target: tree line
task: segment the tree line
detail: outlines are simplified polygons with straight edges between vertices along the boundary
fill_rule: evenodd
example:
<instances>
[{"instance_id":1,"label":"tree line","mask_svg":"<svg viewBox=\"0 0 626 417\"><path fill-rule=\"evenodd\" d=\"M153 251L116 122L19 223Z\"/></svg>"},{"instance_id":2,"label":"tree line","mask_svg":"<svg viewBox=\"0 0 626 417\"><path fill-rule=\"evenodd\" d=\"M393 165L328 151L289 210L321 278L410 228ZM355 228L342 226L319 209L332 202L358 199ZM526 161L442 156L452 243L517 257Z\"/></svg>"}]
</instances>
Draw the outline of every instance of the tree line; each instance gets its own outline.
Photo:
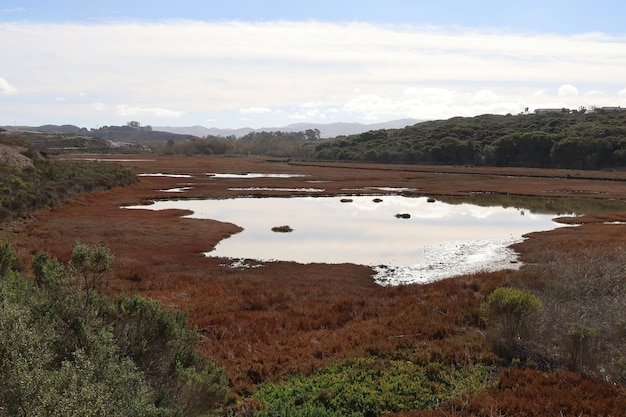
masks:
<instances>
[{"instance_id":1,"label":"tree line","mask_svg":"<svg viewBox=\"0 0 626 417\"><path fill-rule=\"evenodd\" d=\"M264 156L298 158L310 158L315 144L320 142L320 132L316 128L300 132L265 131L257 132L251 132L238 139L234 136L222 137L208 136L204 138L194 138L184 141L168 140L165 145L155 148L155 152L168 155L203 155Z\"/></svg>"},{"instance_id":2,"label":"tree line","mask_svg":"<svg viewBox=\"0 0 626 417\"><path fill-rule=\"evenodd\" d=\"M586 114L582 112L565 112L542 115L529 114L511 115L484 115L473 117L461 117L420 123L400 129L382 129L324 140L320 140L316 132L253 132L239 139L232 137L216 137L194 138L183 141L170 141L154 151L165 154L196 155L251 155L309 159L385 163L514 166L545 168L598 169L626 166L626 112Z\"/></svg>"},{"instance_id":3,"label":"tree line","mask_svg":"<svg viewBox=\"0 0 626 417\"><path fill-rule=\"evenodd\" d=\"M393 163L447 164L462 165L517 166L544 168L599 169L626 166L626 113L595 114L573 113L553 113L546 115L485 115L473 117L460 117L444 120L425 122L401 129L371 131L356 135L335 138L317 145L312 156L317 159Z\"/></svg>"}]
</instances>

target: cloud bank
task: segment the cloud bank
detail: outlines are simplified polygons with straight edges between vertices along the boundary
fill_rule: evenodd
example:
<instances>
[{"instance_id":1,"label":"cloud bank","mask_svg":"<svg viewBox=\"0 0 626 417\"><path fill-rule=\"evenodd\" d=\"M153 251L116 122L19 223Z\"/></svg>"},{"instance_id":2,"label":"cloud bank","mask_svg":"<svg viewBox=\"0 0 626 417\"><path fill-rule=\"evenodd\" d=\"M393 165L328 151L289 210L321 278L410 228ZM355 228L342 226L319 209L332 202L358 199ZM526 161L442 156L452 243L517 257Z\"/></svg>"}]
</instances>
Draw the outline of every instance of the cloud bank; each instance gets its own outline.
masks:
<instances>
[{"instance_id":1,"label":"cloud bank","mask_svg":"<svg viewBox=\"0 0 626 417\"><path fill-rule=\"evenodd\" d=\"M0 72L0 112L10 119L28 118L33 121L81 123L93 126L134 117L155 125L162 119L175 119L182 125L200 124L210 118L225 127L238 127L243 121L276 126L290 120L331 121L377 121L408 117L428 119L491 113L518 113L526 107L577 107L581 105L626 105L626 39L600 34L566 36L485 31L465 28L397 27L359 23L341 24L318 22L226 22L166 21L150 23L130 22L80 24L0 23L0 55L4 57Z\"/></svg>"},{"instance_id":2,"label":"cloud bank","mask_svg":"<svg viewBox=\"0 0 626 417\"><path fill-rule=\"evenodd\" d=\"M9 95L17 93L17 89L11 85L4 79L0 77L0 95Z\"/></svg>"}]
</instances>

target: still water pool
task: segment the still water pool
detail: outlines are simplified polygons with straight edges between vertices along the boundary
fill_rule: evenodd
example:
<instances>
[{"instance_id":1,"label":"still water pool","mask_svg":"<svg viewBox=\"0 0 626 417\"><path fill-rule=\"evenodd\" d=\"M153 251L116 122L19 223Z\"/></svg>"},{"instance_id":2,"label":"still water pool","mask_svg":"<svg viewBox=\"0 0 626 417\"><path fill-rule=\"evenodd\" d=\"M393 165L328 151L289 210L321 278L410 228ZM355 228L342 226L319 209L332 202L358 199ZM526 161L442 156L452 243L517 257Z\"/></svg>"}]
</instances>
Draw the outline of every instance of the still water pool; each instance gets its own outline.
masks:
<instances>
[{"instance_id":1,"label":"still water pool","mask_svg":"<svg viewBox=\"0 0 626 417\"><path fill-rule=\"evenodd\" d=\"M135 206L127 208L160 210L173 208L191 210L190 218L213 219L238 225L245 230L220 242L207 256L240 259L294 261L302 263L354 263L372 266L377 272L375 279L382 284L396 284L416 282L427 282L460 274L515 267L516 254L507 246L522 241L525 233L554 229L563 225L553 222L553 214L538 214L519 208L487 207L470 204L450 204L438 201L430 202L424 197L384 196L343 197L242 198L219 200L179 200L159 201L149 206ZM293 231L286 233L277 233L271 229L279 226L289 226Z\"/></svg>"}]
</instances>

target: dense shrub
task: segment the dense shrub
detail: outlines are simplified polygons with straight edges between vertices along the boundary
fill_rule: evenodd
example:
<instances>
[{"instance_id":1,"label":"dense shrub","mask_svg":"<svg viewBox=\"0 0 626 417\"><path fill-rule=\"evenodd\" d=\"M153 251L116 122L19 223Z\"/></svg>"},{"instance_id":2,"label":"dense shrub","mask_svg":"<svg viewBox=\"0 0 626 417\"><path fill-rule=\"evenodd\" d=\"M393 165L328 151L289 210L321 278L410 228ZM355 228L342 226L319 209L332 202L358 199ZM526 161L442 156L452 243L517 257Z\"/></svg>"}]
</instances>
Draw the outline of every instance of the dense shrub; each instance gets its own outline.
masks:
<instances>
[{"instance_id":1,"label":"dense shrub","mask_svg":"<svg viewBox=\"0 0 626 417\"><path fill-rule=\"evenodd\" d=\"M201 415L208 410L221 406L227 396L227 383L220 368L208 359L200 355L196 349L198 338L197 332L187 328L187 316L179 311L164 310L158 301L137 297L120 297L117 301L114 313L106 319L113 327L116 340L123 354L131 358L144 373L146 379L158 395L158 403L170 407L175 407L183 411L186 416Z\"/></svg>"},{"instance_id":2,"label":"dense shrub","mask_svg":"<svg viewBox=\"0 0 626 417\"><path fill-rule=\"evenodd\" d=\"M363 161L385 163L405 163L507 166L517 166L547 168L599 169L626 165L626 133L623 128L626 112L610 114L557 113L546 115L484 115L473 117L457 117L445 120L423 122L400 129L367 132L355 135L343 136L316 144L312 156L318 159Z\"/></svg>"},{"instance_id":3,"label":"dense shrub","mask_svg":"<svg viewBox=\"0 0 626 417\"><path fill-rule=\"evenodd\" d=\"M71 278L77 269L66 266L40 252L34 259L35 284L26 280L12 270L8 270L0 282L0 397L0 416L46 415L117 416L155 416L202 415L222 405L226 399L227 385L221 370L195 351L196 332L187 328L186 317L181 313L164 310L159 303L141 298L122 298L113 303L98 296L91 287ZM73 262L86 263L95 254L102 253L101 248L77 245ZM107 270L107 265L99 264L97 271Z\"/></svg>"},{"instance_id":4,"label":"dense shrub","mask_svg":"<svg viewBox=\"0 0 626 417\"><path fill-rule=\"evenodd\" d=\"M113 261L113 256L107 247L103 246L92 246L80 243L76 243L71 255L71 262L69 266L74 280L74 285L79 287L88 299L97 292L101 292L107 286L107 275L110 266Z\"/></svg>"},{"instance_id":5,"label":"dense shrub","mask_svg":"<svg viewBox=\"0 0 626 417\"><path fill-rule=\"evenodd\" d=\"M433 409L443 403L462 396L479 392L484 389L490 370L487 366L475 365L453 366L435 362L422 364L404 360L381 360L373 358L357 360L340 366L331 366L308 376L299 376L278 384L271 383L265 384L255 393L254 398L267 407L255 415L260 417L271 416L331 416L372 417L405 410Z\"/></svg>"},{"instance_id":6,"label":"dense shrub","mask_svg":"<svg viewBox=\"0 0 626 417\"><path fill-rule=\"evenodd\" d=\"M111 187L128 185L137 181L137 177L128 169L117 164L98 162L68 161L57 160L53 161L42 158L34 158L34 167L21 169L16 167L5 165L0 165L0 223L18 217L23 217L30 211L41 208L52 206L66 199L84 192L110 189Z\"/></svg>"},{"instance_id":7,"label":"dense shrub","mask_svg":"<svg viewBox=\"0 0 626 417\"><path fill-rule=\"evenodd\" d=\"M530 318L542 310L542 305L538 298L528 292L515 288L505 287L501 287L494 290L487 298L487 300L481 307L483 315L491 329L492 340L500 354L507 355L513 355L517 353L518 344L522 337L526 336L527 330L527 324Z\"/></svg>"},{"instance_id":8,"label":"dense shrub","mask_svg":"<svg viewBox=\"0 0 626 417\"><path fill-rule=\"evenodd\" d=\"M129 359L119 354L119 349L114 342L111 331L105 326L94 323L90 326L74 327L75 331L83 331L82 337L74 339L89 343L76 344L70 353L64 350L66 343L64 327L73 326L76 322L68 322L50 311L56 301L49 298L47 294L14 273L10 273L8 278L0 283L0 376L3 384L0 393L0 416L38 415L43 416L70 415L99 416L110 415L136 415L153 416L174 415L175 409L159 409L155 406L150 387L143 379L141 372Z\"/></svg>"},{"instance_id":9,"label":"dense shrub","mask_svg":"<svg viewBox=\"0 0 626 417\"><path fill-rule=\"evenodd\" d=\"M17 269L19 263L19 259L17 254L12 246L7 242L0 242L0 279L7 275L9 271Z\"/></svg>"}]
</instances>

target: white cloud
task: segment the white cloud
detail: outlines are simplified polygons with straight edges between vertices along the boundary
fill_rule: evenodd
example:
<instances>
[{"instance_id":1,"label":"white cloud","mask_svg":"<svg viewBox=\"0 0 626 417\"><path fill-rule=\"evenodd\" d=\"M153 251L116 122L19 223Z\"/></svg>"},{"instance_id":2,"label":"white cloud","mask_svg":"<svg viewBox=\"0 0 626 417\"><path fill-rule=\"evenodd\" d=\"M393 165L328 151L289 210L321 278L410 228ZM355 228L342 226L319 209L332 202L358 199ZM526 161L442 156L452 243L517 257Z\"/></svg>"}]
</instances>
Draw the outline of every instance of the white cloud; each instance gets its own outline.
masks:
<instances>
[{"instance_id":1,"label":"white cloud","mask_svg":"<svg viewBox=\"0 0 626 417\"><path fill-rule=\"evenodd\" d=\"M626 96L626 88L624 89L619 90L618 95L621 96Z\"/></svg>"},{"instance_id":2,"label":"white cloud","mask_svg":"<svg viewBox=\"0 0 626 417\"><path fill-rule=\"evenodd\" d=\"M314 108L323 107L323 103L321 102L307 102L309 103L304 103L299 107L306 108Z\"/></svg>"},{"instance_id":3,"label":"white cloud","mask_svg":"<svg viewBox=\"0 0 626 417\"><path fill-rule=\"evenodd\" d=\"M110 115L178 118L188 124L200 124L209 118L219 120L227 114L235 121L242 115L255 115L255 119L269 125L274 118L319 118L381 120L394 117L439 118L493 111L515 112L527 106L548 107L549 102L575 108L593 103L580 102L592 91L595 103L618 101L617 92L626 85L626 68L625 38L594 34L569 36L515 33L455 28L394 27L359 23L287 22L225 22L163 21L154 23L124 22L86 24L0 23L0 50L3 56L2 75L16 85L28 87L28 91L20 90L20 100L35 118L45 118L48 110L39 104L52 97L88 97L95 105L83 106L84 115L73 106L67 117L93 117L99 120ZM0 77L0 96L15 94L17 90ZM0 105L0 111L12 119L15 106L5 100ZM71 105L73 99L56 106ZM142 103L137 106L116 103Z\"/></svg>"},{"instance_id":4,"label":"white cloud","mask_svg":"<svg viewBox=\"0 0 626 417\"><path fill-rule=\"evenodd\" d=\"M450 117L462 114L453 112L460 111L461 103L468 98L451 89L439 88L408 88L397 94L362 94L351 99L344 105L343 110L352 114L360 114L368 121L374 121L393 118L403 118L410 117L424 119Z\"/></svg>"},{"instance_id":5,"label":"white cloud","mask_svg":"<svg viewBox=\"0 0 626 417\"><path fill-rule=\"evenodd\" d=\"M408 98L408 100L418 100L421 102L429 104L449 104L453 102L456 93L453 90L441 88L408 88L403 91L403 96Z\"/></svg>"},{"instance_id":6,"label":"white cloud","mask_svg":"<svg viewBox=\"0 0 626 417\"><path fill-rule=\"evenodd\" d=\"M116 111L118 115L125 116L133 116L145 114L150 114L157 117L162 118L178 118L184 114L184 112L167 109L156 107L150 108L146 108L131 106L122 104L116 106Z\"/></svg>"},{"instance_id":7,"label":"white cloud","mask_svg":"<svg viewBox=\"0 0 626 417\"><path fill-rule=\"evenodd\" d=\"M376 94L364 94L350 100L344 105L343 109L349 113L357 113L363 115L366 120L371 121L377 120L381 117L394 113L398 105L392 100L386 99Z\"/></svg>"},{"instance_id":8,"label":"white cloud","mask_svg":"<svg viewBox=\"0 0 626 417\"><path fill-rule=\"evenodd\" d=\"M578 89L574 86L570 84L567 84L560 86L558 92L559 96L566 97L574 96L578 96L580 94L579 93Z\"/></svg>"},{"instance_id":9,"label":"white cloud","mask_svg":"<svg viewBox=\"0 0 626 417\"><path fill-rule=\"evenodd\" d=\"M245 114L265 114L269 113L273 110L272 109L267 107L248 107L244 108L240 108L238 113Z\"/></svg>"},{"instance_id":10,"label":"white cloud","mask_svg":"<svg viewBox=\"0 0 626 417\"><path fill-rule=\"evenodd\" d=\"M288 116L289 120L311 120L319 116L324 120L325 117L319 108L315 108L310 106L310 104L303 104L301 110Z\"/></svg>"},{"instance_id":11,"label":"white cloud","mask_svg":"<svg viewBox=\"0 0 626 417\"><path fill-rule=\"evenodd\" d=\"M490 90L485 89L483 90L477 91L477 92L473 94L473 101L477 103L485 103L494 102L498 100L499 98L497 94Z\"/></svg>"},{"instance_id":12,"label":"white cloud","mask_svg":"<svg viewBox=\"0 0 626 417\"><path fill-rule=\"evenodd\" d=\"M0 95L10 95L16 93L18 90L10 84L4 79L0 77Z\"/></svg>"}]
</instances>

